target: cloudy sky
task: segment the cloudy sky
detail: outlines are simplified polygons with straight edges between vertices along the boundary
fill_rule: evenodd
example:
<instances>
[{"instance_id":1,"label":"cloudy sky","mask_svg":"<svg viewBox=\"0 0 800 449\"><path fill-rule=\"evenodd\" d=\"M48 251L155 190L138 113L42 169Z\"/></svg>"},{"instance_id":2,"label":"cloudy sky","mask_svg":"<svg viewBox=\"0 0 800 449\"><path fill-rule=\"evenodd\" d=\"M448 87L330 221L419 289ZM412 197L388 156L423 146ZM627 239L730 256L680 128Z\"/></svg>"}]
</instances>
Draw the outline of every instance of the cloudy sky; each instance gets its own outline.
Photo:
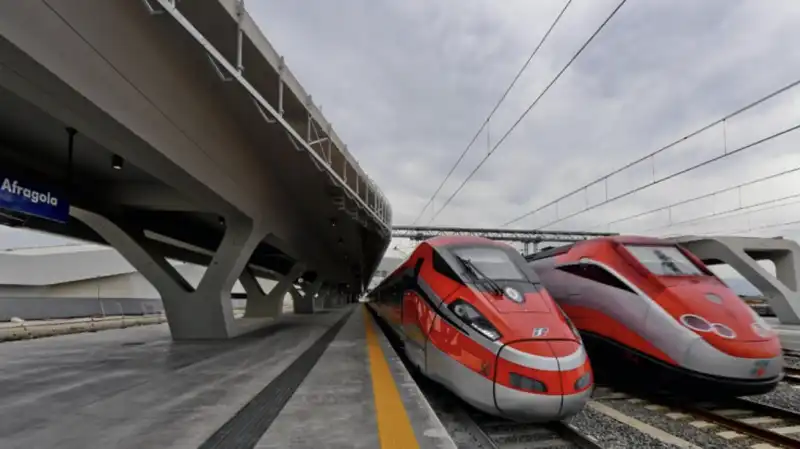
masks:
<instances>
[{"instance_id":1,"label":"cloudy sky","mask_svg":"<svg viewBox=\"0 0 800 449\"><path fill-rule=\"evenodd\" d=\"M497 226L510 221L800 78L800 2L788 0L629 1L437 218L433 225ZM393 206L395 225L412 223L563 6L567 0L440 0L436 1L312 0L276 1L247 0L248 10L363 166L387 194ZM606 230L611 221L800 166L800 131L793 132L570 218L562 218L604 201L615 196L800 123L800 86L626 171L515 223L513 227ZM800 196L777 201L800 192L799 172L614 225L610 230L660 235L713 232L800 236L792 227L773 225L800 220ZM488 126L434 202L437 210L607 16L620 0L575 0ZM5 230L0 233L0 246L41 239ZM417 224L428 224L433 215L429 207Z\"/></svg>"},{"instance_id":2,"label":"cloudy sky","mask_svg":"<svg viewBox=\"0 0 800 449\"><path fill-rule=\"evenodd\" d=\"M439 225L499 226L799 78L800 3L793 1L682 0L665 2L629 1L433 223ZM564 4L566 0L459 0L384 2L363 0L323 1L302 0L289 2L249 2L249 10L346 142L391 200L396 224L411 224ZM516 223L517 227L536 228L603 229L611 221L800 165L800 131L760 145L567 220L555 220L606 199L604 184L564 200L553 206ZM442 191L434 205L438 209L492 146L616 6L619 0L575 0L497 114ZM683 169L736 148L800 122L800 86L725 124L714 128L607 181L610 198L654 180ZM757 214L743 208L725 216L670 228L668 211L619 223L615 230L658 233L736 231L800 218L800 207L790 205ZM740 207L738 190L671 210L673 222L724 212L800 192L800 171L771 182L743 188ZM432 216L430 207L418 224L427 224Z\"/></svg>"}]
</instances>

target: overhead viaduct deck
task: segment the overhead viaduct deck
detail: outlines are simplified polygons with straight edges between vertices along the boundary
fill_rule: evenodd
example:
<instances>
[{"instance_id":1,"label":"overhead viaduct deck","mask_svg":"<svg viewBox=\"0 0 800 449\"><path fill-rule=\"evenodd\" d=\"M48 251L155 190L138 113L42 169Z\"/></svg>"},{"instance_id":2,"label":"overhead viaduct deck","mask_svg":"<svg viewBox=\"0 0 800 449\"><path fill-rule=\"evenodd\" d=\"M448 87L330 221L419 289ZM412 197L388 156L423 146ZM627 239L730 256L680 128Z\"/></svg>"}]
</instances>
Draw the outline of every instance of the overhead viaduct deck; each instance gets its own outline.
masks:
<instances>
[{"instance_id":1,"label":"overhead viaduct deck","mask_svg":"<svg viewBox=\"0 0 800 449\"><path fill-rule=\"evenodd\" d=\"M2 222L112 245L156 286L163 299L174 339L227 338L263 325L280 314L280 299L302 280L307 297L300 311L313 311L315 294L322 290L345 301L354 299L365 287L389 243L392 209L377 185L367 175L238 0L182 1L37 0L0 3L0 179L20 188L2 192ZM168 257L210 266L198 288L193 290L164 260ZM230 305L230 288L240 276L248 295L248 308L244 320L234 320ZM271 293L262 292L252 276L266 276L283 280ZM31 201L33 191L48 195L46 201Z\"/></svg>"}]
</instances>

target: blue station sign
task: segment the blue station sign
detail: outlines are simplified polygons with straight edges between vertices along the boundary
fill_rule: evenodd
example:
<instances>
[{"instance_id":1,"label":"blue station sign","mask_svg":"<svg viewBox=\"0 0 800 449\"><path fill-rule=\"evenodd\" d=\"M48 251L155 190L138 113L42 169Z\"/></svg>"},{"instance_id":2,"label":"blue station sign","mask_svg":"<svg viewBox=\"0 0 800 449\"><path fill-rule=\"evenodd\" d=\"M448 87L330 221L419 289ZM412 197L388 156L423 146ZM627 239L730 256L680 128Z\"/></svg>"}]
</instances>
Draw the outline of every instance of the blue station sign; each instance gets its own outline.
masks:
<instances>
[{"instance_id":1,"label":"blue station sign","mask_svg":"<svg viewBox=\"0 0 800 449\"><path fill-rule=\"evenodd\" d=\"M69 203L63 192L59 189L33 182L29 180L0 173L0 208L63 223L67 222L69 218Z\"/></svg>"}]
</instances>

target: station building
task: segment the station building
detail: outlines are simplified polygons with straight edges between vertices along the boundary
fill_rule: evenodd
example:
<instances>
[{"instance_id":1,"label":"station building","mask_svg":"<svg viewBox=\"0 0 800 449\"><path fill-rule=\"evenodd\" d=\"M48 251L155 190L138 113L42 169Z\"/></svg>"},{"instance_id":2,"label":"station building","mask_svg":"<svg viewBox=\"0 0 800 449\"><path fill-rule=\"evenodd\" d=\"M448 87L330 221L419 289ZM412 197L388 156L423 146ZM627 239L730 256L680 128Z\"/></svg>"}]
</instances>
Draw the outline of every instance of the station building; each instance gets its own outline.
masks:
<instances>
[{"instance_id":1,"label":"station building","mask_svg":"<svg viewBox=\"0 0 800 449\"><path fill-rule=\"evenodd\" d=\"M151 284L112 247L60 239L60 243L54 245L10 248L0 249L0 322L9 320L15 317L26 320L53 319L114 315L135 315L161 313L163 309L159 294ZM370 288L378 283L404 260L405 254L397 250L388 249L371 282ZM170 260L171 265L195 288L202 278L206 268L202 266ZM245 303L245 290L238 280L231 291L234 309L243 308ZM264 291L270 291L276 282L268 279L258 278ZM284 312L291 312L293 308L291 295L287 294L284 300Z\"/></svg>"},{"instance_id":2,"label":"station building","mask_svg":"<svg viewBox=\"0 0 800 449\"><path fill-rule=\"evenodd\" d=\"M113 248L94 244L69 243L53 246L18 248L8 248L0 250L0 321L7 321L14 317L27 320L40 319L51 319L113 315L135 315L159 313L164 310L157 290ZM175 261L169 261L192 286L197 286L205 271L206 267ZM235 308L244 306L244 290L238 280L231 292ZM266 292L276 283L266 279L258 279ZM292 310L292 302L289 295L284 300L284 310Z\"/></svg>"}]
</instances>

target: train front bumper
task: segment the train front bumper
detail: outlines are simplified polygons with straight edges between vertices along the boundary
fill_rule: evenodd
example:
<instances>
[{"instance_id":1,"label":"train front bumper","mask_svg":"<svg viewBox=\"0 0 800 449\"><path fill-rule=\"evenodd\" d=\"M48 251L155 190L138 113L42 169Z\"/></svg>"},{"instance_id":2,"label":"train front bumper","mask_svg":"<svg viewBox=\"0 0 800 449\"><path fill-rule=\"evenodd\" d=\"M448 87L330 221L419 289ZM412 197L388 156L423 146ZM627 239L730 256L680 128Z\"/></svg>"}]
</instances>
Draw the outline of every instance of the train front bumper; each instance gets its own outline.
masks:
<instances>
[{"instance_id":1,"label":"train front bumper","mask_svg":"<svg viewBox=\"0 0 800 449\"><path fill-rule=\"evenodd\" d=\"M591 398L593 387L577 393L566 395L554 395L536 394L518 390L495 383L495 397L498 409L502 416L515 421L526 422L547 422L561 420L572 416L579 412Z\"/></svg>"},{"instance_id":2,"label":"train front bumper","mask_svg":"<svg viewBox=\"0 0 800 449\"><path fill-rule=\"evenodd\" d=\"M494 394L497 408L503 415L513 420L529 422L540 422L560 420L573 415L580 411L591 397L593 389L593 376L588 359L583 347L578 342L564 341L528 340L509 344L500 351L497 368L495 375Z\"/></svg>"}]
</instances>

